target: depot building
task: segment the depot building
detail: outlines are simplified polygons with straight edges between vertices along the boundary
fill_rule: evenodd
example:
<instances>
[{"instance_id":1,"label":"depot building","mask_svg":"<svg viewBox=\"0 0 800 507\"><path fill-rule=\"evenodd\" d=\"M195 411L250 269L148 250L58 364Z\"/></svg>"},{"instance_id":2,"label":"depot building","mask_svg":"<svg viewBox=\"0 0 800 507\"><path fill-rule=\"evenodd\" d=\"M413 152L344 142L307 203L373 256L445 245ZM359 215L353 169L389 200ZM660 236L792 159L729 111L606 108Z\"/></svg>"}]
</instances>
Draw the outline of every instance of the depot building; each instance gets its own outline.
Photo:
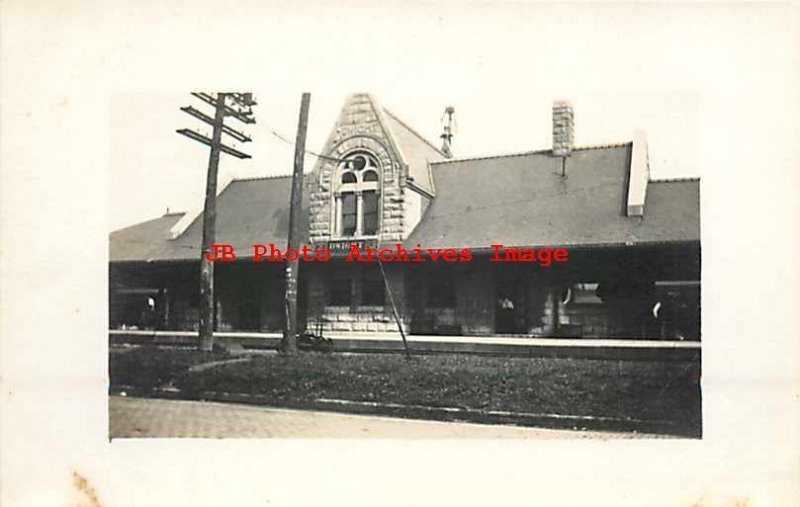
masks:
<instances>
[{"instance_id":1,"label":"depot building","mask_svg":"<svg viewBox=\"0 0 800 507\"><path fill-rule=\"evenodd\" d=\"M651 180L645 134L639 131L616 145L574 147L574 117L571 105L561 102L553 105L553 146L527 152L476 158L452 158L447 135L442 145L432 144L366 93L349 96L312 171L305 175L300 244L331 250L330 262L300 262L298 308L300 325L333 336L398 332L390 304L390 293L406 332L419 335L520 336L700 340L700 240L698 179ZM110 234L109 296L111 329L197 330L202 213L171 213ZM234 246L237 262L215 264L216 330L278 332L284 328L284 263L253 261L255 246L268 242L285 249L288 235L291 176L232 180L217 199L216 242ZM355 244L361 250L391 248L470 251L470 262L384 262L385 279L377 262L349 262L345 259ZM506 249L568 250L568 263L492 262L499 245Z\"/></svg>"}]
</instances>

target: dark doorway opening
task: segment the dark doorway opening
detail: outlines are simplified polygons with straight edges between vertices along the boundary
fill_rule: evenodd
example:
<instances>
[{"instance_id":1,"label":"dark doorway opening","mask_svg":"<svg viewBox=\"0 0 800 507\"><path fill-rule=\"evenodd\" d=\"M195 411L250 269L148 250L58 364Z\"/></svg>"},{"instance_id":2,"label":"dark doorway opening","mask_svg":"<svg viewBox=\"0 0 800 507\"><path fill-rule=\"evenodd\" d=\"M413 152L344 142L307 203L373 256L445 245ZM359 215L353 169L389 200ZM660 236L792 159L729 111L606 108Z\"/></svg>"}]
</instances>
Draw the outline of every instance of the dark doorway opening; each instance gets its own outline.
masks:
<instances>
[{"instance_id":1,"label":"dark doorway opening","mask_svg":"<svg viewBox=\"0 0 800 507\"><path fill-rule=\"evenodd\" d=\"M526 293L527 289L526 277L514 270L501 270L496 274L495 307L495 334L526 334L528 330L528 322L526 309L527 303Z\"/></svg>"}]
</instances>

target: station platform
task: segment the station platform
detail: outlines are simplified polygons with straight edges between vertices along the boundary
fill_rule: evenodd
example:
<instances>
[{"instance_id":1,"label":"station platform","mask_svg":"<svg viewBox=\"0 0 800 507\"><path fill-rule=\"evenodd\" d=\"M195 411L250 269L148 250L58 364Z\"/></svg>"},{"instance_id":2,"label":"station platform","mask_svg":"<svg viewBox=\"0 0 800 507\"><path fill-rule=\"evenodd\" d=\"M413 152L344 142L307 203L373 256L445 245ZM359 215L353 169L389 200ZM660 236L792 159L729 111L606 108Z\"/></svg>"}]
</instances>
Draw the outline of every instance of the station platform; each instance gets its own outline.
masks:
<instances>
[{"instance_id":1,"label":"station platform","mask_svg":"<svg viewBox=\"0 0 800 507\"><path fill-rule=\"evenodd\" d=\"M673 360L685 360L700 359L701 342L695 341L632 339L560 338L513 336L469 336L407 335L407 341L411 354L461 353L519 357L572 357L606 359ZM405 349L399 333L371 332L348 333L330 332L324 335L333 341L333 352L371 353L403 353ZM109 330L109 344L114 345L129 345L196 346L198 339L197 331L173 331L127 330ZM215 332L215 341L221 345L239 345L246 350L274 350L278 348L282 337L280 333L236 332Z\"/></svg>"}]
</instances>

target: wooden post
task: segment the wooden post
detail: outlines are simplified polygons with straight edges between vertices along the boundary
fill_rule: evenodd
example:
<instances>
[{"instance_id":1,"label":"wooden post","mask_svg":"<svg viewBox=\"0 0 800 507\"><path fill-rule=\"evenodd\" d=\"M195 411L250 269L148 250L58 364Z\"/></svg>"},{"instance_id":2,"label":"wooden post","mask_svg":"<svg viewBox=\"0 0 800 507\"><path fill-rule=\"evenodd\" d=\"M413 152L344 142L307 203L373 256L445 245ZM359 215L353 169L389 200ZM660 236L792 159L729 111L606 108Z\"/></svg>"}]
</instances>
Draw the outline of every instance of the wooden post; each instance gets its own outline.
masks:
<instances>
[{"instance_id":1,"label":"wooden post","mask_svg":"<svg viewBox=\"0 0 800 507\"><path fill-rule=\"evenodd\" d=\"M251 108L256 104L250 93L218 93L215 99L212 94L192 92L193 96L216 108L214 118L192 107L182 107L181 110L201 121L212 126L213 130L211 139L191 129L178 129L176 132L211 148L208 168L204 212L200 264L200 282L199 325L200 350L212 351L214 343L215 312L214 289L214 264L207 257L215 239L217 177L220 154L224 153L241 158L251 158L247 153L225 145L221 140L224 133L242 142L251 142L250 137L224 124L226 114L246 124L255 124ZM229 98L244 109L239 110L228 106L225 101Z\"/></svg>"},{"instance_id":2,"label":"wooden post","mask_svg":"<svg viewBox=\"0 0 800 507\"><path fill-rule=\"evenodd\" d=\"M208 260L207 254L211 254L211 246L215 241L216 203L217 180L222 134L225 112L226 93L218 93L217 97L207 177L206 191L203 218L203 230L202 247L200 263L200 292L199 323L200 351L212 351L214 343L214 320L215 313L214 290L214 263Z\"/></svg>"},{"instance_id":3,"label":"wooden post","mask_svg":"<svg viewBox=\"0 0 800 507\"><path fill-rule=\"evenodd\" d=\"M302 208L303 173L304 159L310 97L310 93L302 93L301 104L295 148L294 163L291 194L289 228L287 251L291 249L298 250L299 242L299 225ZM285 301L286 323L281 348L282 353L293 356L297 351L297 295L299 259L291 262L287 261L286 268Z\"/></svg>"},{"instance_id":4,"label":"wooden post","mask_svg":"<svg viewBox=\"0 0 800 507\"><path fill-rule=\"evenodd\" d=\"M383 265L378 257L378 262L390 304L396 322L403 342L406 358L410 359L411 355L401 320L395 304L391 288L388 282Z\"/></svg>"}]
</instances>

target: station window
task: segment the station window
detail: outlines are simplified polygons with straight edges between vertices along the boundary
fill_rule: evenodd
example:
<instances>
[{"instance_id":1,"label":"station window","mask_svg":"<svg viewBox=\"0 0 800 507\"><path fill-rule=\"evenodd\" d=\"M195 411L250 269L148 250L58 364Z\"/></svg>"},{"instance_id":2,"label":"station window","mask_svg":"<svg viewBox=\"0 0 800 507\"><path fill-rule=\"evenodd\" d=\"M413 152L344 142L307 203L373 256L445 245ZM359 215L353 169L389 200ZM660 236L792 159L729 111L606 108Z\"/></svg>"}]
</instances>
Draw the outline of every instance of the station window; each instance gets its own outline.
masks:
<instances>
[{"instance_id":1,"label":"station window","mask_svg":"<svg viewBox=\"0 0 800 507\"><path fill-rule=\"evenodd\" d=\"M365 152L355 152L344 158L337 168L338 180L338 185L335 190L334 197L336 224L333 229L333 234L343 237L373 236L379 232L380 204L380 165L376 157Z\"/></svg>"},{"instance_id":2,"label":"station window","mask_svg":"<svg viewBox=\"0 0 800 507\"><path fill-rule=\"evenodd\" d=\"M342 232L342 236L352 236L355 234L357 226L357 206L356 195L352 192L347 192L342 194L341 199L341 210Z\"/></svg>"},{"instance_id":3,"label":"station window","mask_svg":"<svg viewBox=\"0 0 800 507\"><path fill-rule=\"evenodd\" d=\"M344 269L338 269L331 272L328 294L328 304L331 306L350 306L352 302L352 279L350 270Z\"/></svg>"},{"instance_id":4,"label":"station window","mask_svg":"<svg viewBox=\"0 0 800 507\"><path fill-rule=\"evenodd\" d=\"M364 191L362 196L363 202L363 233L366 235L373 235L377 233L378 229L378 209L379 211L378 195L376 191L372 190L373 191Z\"/></svg>"}]
</instances>

